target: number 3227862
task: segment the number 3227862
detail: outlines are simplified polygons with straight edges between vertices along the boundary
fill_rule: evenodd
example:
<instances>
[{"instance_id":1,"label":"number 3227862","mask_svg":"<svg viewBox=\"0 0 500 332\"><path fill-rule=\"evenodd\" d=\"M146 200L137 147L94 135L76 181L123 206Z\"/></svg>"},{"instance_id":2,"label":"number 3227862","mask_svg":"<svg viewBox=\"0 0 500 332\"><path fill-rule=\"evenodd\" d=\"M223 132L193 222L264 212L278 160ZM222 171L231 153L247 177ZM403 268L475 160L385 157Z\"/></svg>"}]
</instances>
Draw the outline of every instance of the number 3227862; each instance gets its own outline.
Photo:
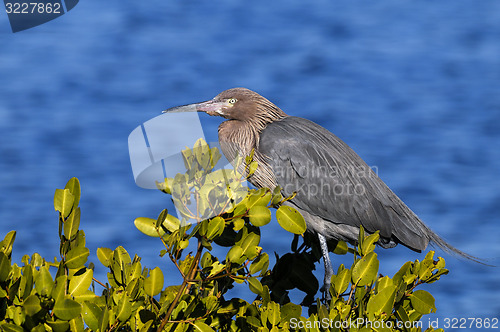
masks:
<instances>
[{"instance_id":1,"label":"number 3227862","mask_svg":"<svg viewBox=\"0 0 500 332\"><path fill-rule=\"evenodd\" d=\"M9 14L61 14L61 4L56 2L54 3L41 3L33 2L27 3L5 3L6 9L6 13Z\"/></svg>"}]
</instances>

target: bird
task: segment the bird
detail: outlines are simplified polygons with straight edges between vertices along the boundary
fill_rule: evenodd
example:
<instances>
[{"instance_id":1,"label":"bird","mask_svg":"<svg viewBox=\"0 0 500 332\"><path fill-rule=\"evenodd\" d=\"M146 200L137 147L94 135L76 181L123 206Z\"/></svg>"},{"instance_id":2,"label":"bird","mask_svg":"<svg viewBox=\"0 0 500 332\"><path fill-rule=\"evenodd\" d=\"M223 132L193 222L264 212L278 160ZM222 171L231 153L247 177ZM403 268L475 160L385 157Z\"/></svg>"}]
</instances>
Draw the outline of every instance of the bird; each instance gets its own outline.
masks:
<instances>
[{"instance_id":1,"label":"bird","mask_svg":"<svg viewBox=\"0 0 500 332\"><path fill-rule=\"evenodd\" d=\"M284 203L296 209L304 218L308 231L317 234L323 258L325 270L323 293L327 295L333 270L326 241L331 239L356 244L361 225L368 234L379 232L378 245L384 248L392 248L399 244L417 252L423 252L429 244L437 246L446 252L479 262L479 259L454 247L433 231L394 193L361 157L342 140L322 126L304 118L288 115L268 99L249 89L240 87L227 89L208 101L169 108L162 113L191 112L202 112L212 116L219 116L226 119L218 126L218 136L221 149L227 159L232 162L239 156L247 156L252 154L258 166L248 180L257 188L275 188L279 185L284 197L294 197Z\"/></svg>"}]
</instances>

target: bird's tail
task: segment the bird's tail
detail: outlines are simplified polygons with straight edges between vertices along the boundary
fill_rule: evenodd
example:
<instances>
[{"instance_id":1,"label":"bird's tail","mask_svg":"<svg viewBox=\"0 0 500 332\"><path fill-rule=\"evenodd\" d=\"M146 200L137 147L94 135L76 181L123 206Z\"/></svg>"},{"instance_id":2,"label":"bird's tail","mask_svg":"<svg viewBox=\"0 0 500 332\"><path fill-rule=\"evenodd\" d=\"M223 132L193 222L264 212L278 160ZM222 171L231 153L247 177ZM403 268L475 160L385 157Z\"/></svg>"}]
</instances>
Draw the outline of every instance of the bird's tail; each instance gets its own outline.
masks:
<instances>
[{"instance_id":1,"label":"bird's tail","mask_svg":"<svg viewBox=\"0 0 500 332\"><path fill-rule=\"evenodd\" d=\"M431 245L437 246L447 253L456 256L462 257L475 262L481 264L488 266L495 266L493 265L487 264L485 260L469 254L458 249L453 246L446 241L434 232L428 228L428 235Z\"/></svg>"}]
</instances>

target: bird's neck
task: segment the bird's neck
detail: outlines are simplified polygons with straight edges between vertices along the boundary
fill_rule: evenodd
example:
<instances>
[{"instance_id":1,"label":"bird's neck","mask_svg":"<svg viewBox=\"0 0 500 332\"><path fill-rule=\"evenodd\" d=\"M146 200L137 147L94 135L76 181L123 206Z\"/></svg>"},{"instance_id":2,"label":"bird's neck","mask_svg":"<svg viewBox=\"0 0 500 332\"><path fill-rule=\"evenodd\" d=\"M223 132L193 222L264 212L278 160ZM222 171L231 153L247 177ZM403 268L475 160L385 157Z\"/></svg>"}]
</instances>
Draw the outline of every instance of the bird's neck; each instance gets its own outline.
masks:
<instances>
[{"instance_id":1,"label":"bird's neck","mask_svg":"<svg viewBox=\"0 0 500 332\"><path fill-rule=\"evenodd\" d=\"M222 123L219 127L218 131L221 148L224 154L229 161L233 161L238 155L243 157L249 155L253 149L257 147L259 140L260 131L255 127L244 121L234 120L229 120Z\"/></svg>"},{"instance_id":2,"label":"bird's neck","mask_svg":"<svg viewBox=\"0 0 500 332\"><path fill-rule=\"evenodd\" d=\"M256 130L255 125L251 125L243 121L234 120L230 120L222 123L219 127L219 141L222 151L228 160L234 167L238 167L238 171L242 174L246 174L246 170L244 164L235 163L238 157L248 157L254 148L253 160L258 163L258 167L254 174L248 180L257 187L275 188L277 184L274 177L269 168L264 166L267 162L266 158L258 149L260 135L260 131Z\"/></svg>"}]
</instances>

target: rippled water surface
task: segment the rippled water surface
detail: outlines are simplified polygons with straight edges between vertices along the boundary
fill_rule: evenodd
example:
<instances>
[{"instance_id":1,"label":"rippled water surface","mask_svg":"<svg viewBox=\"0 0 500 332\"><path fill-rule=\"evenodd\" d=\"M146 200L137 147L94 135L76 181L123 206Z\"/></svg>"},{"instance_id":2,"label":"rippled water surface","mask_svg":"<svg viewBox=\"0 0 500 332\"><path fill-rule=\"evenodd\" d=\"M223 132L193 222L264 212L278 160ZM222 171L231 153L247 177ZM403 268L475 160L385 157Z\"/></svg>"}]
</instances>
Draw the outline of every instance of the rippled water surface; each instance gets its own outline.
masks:
<instances>
[{"instance_id":1,"label":"rippled water surface","mask_svg":"<svg viewBox=\"0 0 500 332\"><path fill-rule=\"evenodd\" d=\"M412 2L386 1L357 4L347 1L266 1L238 2L226 0L207 3L171 1L124 2L118 1L82 2L69 13L42 26L12 35L4 12L0 14L0 234L17 229L14 259L19 261L22 254L36 251L50 258L58 253L57 222L52 203L54 189L63 186L70 177L77 176L82 182L82 224L89 248L125 246L130 253L139 253L148 268L165 264L158 256L160 243L139 233L132 224L137 216L155 217L165 206L172 208L167 196L153 190L140 189L134 185L127 149L127 136L135 127L159 114L166 107L209 99L224 89L241 85L256 90L280 106L288 114L309 118L337 134L377 170L384 181L433 229L461 249L499 265L500 156L500 3L496 1L468 1ZM451 317L500 317L499 267L488 267L445 256L451 273L426 289L435 294L438 311L431 319ZM391 250L378 249L383 273L392 274L404 261L424 258L404 247ZM272 225L266 227L262 245L266 252L287 253L291 237ZM201 117L207 139L215 141L219 119ZM244 287L234 294L252 299ZM347 259L332 256L336 265Z\"/></svg>"}]
</instances>

